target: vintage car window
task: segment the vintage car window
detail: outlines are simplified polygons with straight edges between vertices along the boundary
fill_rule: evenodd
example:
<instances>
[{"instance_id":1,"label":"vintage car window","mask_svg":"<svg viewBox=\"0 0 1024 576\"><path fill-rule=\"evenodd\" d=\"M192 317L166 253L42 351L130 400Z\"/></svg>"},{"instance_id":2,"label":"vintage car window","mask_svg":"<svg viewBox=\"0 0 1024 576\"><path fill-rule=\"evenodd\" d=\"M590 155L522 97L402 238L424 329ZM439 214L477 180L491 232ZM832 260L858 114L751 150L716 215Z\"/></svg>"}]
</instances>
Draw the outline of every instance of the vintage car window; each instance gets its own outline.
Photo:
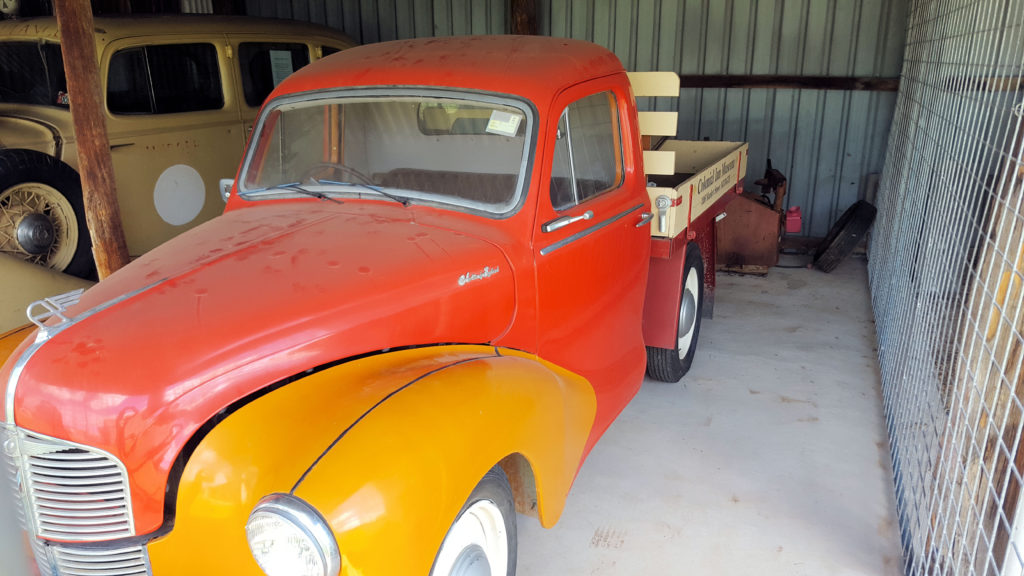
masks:
<instances>
[{"instance_id":1,"label":"vintage car window","mask_svg":"<svg viewBox=\"0 0 1024 576\"><path fill-rule=\"evenodd\" d=\"M342 50L343 49L335 47L323 45L321 48L321 57L326 57Z\"/></svg>"},{"instance_id":2,"label":"vintage car window","mask_svg":"<svg viewBox=\"0 0 1024 576\"><path fill-rule=\"evenodd\" d=\"M244 42L239 44L239 62L245 100L250 107L260 107L268 95L285 77L309 63L310 59L306 45L300 43Z\"/></svg>"},{"instance_id":3,"label":"vintage car window","mask_svg":"<svg viewBox=\"0 0 1024 576\"><path fill-rule=\"evenodd\" d=\"M619 187L623 178L622 153L619 122L615 98L613 92L603 92L586 97L571 104L564 110L559 122L552 168L550 195L553 207L559 211L581 203L606 191Z\"/></svg>"},{"instance_id":4,"label":"vintage car window","mask_svg":"<svg viewBox=\"0 0 1024 576\"><path fill-rule=\"evenodd\" d=\"M530 155L534 122L530 106L520 101L487 95L465 94L427 90L425 95L400 95L416 89L393 89L388 95L283 99L264 112L244 166L240 184L241 195L248 199L298 194L294 187L337 195L380 196L388 194L415 202L443 204L499 214L508 212L517 206ZM485 119L484 132L455 133L424 134L421 130L421 109L470 109Z\"/></svg>"},{"instance_id":5,"label":"vintage car window","mask_svg":"<svg viewBox=\"0 0 1024 576\"><path fill-rule=\"evenodd\" d=\"M61 52L59 44L39 42L0 42L0 102L67 107L68 103L66 82Z\"/></svg>"},{"instance_id":6,"label":"vintage car window","mask_svg":"<svg viewBox=\"0 0 1024 576\"><path fill-rule=\"evenodd\" d=\"M217 52L213 44L197 43L195 44L155 45L121 50L113 55L110 62L107 85L107 107L113 114L159 114L188 112L223 108L224 102Z\"/></svg>"}]
</instances>

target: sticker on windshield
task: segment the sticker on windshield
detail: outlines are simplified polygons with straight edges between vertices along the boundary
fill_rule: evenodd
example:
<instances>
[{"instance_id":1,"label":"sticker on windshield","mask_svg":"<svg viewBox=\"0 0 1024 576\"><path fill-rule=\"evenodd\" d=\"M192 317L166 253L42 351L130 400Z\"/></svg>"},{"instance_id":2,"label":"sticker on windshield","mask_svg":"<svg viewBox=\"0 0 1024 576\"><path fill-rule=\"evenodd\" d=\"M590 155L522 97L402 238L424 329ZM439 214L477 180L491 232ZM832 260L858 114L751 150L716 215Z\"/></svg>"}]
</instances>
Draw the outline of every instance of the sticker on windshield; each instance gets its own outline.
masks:
<instances>
[{"instance_id":1,"label":"sticker on windshield","mask_svg":"<svg viewBox=\"0 0 1024 576\"><path fill-rule=\"evenodd\" d=\"M512 137L516 135L520 123L522 119L522 115L496 110L491 112L489 121L486 128L486 132L488 133Z\"/></svg>"}]
</instances>

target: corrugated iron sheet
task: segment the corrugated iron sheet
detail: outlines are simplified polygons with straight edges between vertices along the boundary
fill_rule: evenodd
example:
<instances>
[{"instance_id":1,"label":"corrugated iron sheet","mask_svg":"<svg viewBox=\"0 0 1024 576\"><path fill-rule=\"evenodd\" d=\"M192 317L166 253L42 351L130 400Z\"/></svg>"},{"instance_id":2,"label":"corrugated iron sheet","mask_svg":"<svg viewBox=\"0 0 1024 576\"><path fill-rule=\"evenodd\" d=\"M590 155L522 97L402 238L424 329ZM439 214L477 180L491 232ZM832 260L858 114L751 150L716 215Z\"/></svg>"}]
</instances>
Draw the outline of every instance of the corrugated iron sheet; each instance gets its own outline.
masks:
<instances>
[{"instance_id":1,"label":"corrugated iron sheet","mask_svg":"<svg viewBox=\"0 0 1024 576\"><path fill-rule=\"evenodd\" d=\"M614 50L629 70L673 70L682 74L788 74L792 75L898 77L904 43L906 0L537 0L539 34L590 40ZM749 182L761 175L768 157L790 180L787 206L802 205L804 216L803 235L824 236L832 222L852 203L865 195L869 173L880 173L896 97L894 93L755 88L705 89L683 87L680 98L640 102L645 109L680 110L678 138L743 140L750 142ZM509 29L507 0L247 0L248 14L313 21L335 27L364 43L412 37L505 33Z\"/></svg>"},{"instance_id":2,"label":"corrugated iron sheet","mask_svg":"<svg viewBox=\"0 0 1024 576\"><path fill-rule=\"evenodd\" d=\"M857 0L539 0L539 33L590 40L611 48L630 70L673 70L681 74L776 75L894 77L900 74L906 17L906 0ZM790 179L786 206L800 205L804 215L802 235L822 236L847 207L867 193L868 175L882 170L887 139L896 99L896 93L755 88L707 89L683 87L678 102L668 99L640 102L645 109L680 111L677 138L749 141L748 186L763 173L768 158Z\"/></svg>"}]
</instances>

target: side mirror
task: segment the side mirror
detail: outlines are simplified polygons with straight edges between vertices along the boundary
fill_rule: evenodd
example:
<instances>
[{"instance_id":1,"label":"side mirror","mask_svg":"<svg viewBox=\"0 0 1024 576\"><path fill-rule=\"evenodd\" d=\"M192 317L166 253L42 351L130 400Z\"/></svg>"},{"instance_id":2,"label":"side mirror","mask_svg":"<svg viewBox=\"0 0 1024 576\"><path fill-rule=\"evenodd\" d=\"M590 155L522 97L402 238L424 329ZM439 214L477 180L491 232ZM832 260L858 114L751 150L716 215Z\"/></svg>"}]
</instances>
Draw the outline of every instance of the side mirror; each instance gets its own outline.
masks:
<instances>
[{"instance_id":1,"label":"side mirror","mask_svg":"<svg viewBox=\"0 0 1024 576\"><path fill-rule=\"evenodd\" d=\"M229 178L225 178L219 180L219 188L222 199L226 202L230 196L232 188L233 188L235 183L234 179Z\"/></svg>"}]
</instances>

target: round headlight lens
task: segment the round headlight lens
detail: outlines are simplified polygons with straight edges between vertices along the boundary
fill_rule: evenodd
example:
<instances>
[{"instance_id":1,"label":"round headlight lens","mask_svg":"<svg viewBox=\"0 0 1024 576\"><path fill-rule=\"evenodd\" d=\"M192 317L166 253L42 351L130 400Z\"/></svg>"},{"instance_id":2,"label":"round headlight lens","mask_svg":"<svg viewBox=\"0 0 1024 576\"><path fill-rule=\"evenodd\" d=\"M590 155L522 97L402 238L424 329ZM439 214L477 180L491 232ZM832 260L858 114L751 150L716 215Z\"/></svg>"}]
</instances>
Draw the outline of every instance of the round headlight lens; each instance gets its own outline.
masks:
<instances>
[{"instance_id":1,"label":"round headlight lens","mask_svg":"<svg viewBox=\"0 0 1024 576\"><path fill-rule=\"evenodd\" d=\"M250 515L246 525L247 538L252 553L258 565L269 576L336 576L340 570L340 556L336 542L326 522L319 513L303 500L287 494L273 494L261 500Z\"/></svg>"}]
</instances>

